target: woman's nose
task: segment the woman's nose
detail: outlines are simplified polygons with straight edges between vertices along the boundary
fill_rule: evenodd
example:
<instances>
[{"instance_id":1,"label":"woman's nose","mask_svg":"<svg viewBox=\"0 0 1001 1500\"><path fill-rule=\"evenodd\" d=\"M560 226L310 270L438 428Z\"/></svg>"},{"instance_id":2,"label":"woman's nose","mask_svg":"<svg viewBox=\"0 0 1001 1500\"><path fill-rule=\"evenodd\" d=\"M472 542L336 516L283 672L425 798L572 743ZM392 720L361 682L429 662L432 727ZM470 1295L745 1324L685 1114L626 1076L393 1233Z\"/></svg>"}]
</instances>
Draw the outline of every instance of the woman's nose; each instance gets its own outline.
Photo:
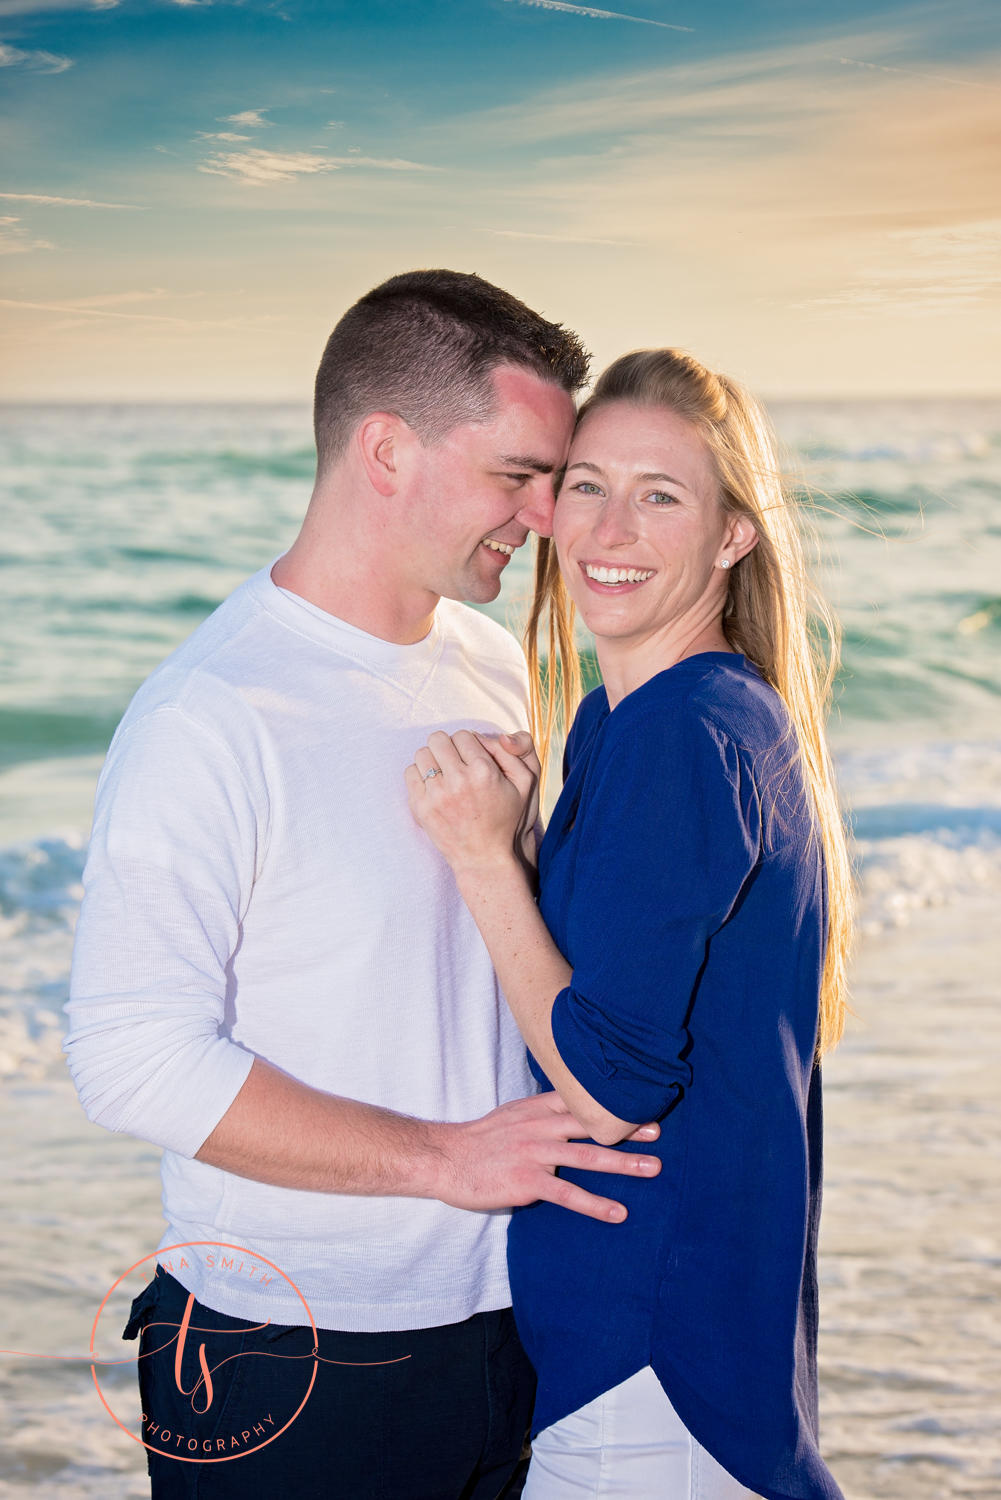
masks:
<instances>
[{"instance_id":1,"label":"woman's nose","mask_svg":"<svg viewBox=\"0 0 1001 1500\"><path fill-rule=\"evenodd\" d=\"M601 509L601 513L593 529L593 535L596 545L608 547L627 545L636 540L635 519L627 500L609 497Z\"/></svg>"}]
</instances>

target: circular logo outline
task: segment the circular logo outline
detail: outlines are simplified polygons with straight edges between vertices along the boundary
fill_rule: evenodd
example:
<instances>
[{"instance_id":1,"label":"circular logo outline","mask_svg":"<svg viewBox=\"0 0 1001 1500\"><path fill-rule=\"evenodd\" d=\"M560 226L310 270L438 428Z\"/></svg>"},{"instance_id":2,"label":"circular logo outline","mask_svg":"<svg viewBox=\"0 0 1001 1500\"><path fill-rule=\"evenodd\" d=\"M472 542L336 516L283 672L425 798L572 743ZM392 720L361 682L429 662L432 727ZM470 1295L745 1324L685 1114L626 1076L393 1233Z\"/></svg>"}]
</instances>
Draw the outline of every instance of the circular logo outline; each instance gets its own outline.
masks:
<instances>
[{"instance_id":1,"label":"circular logo outline","mask_svg":"<svg viewBox=\"0 0 1001 1500\"><path fill-rule=\"evenodd\" d=\"M299 1298L306 1312L314 1337L313 1372L306 1392L299 1406L283 1427L255 1447L217 1458L190 1457L154 1446L129 1430L110 1407L100 1386L95 1362L91 1364L91 1372L100 1401L116 1425L134 1441L148 1450L177 1461L201 1464L233 1461L258 1452L285 1432L299 1416L311 1394L318 1371L318 1331L310 1308L299 1288L283 1270L265 1257L242 1246L225 1243L217 1240L205 1240L165 1246L141 1258L118 1277L104 1297L97 1311L92 1328L89 1350L91 1356L95 1354L95 1341L99 1320L109 1299L121 1283L140 1266L163 1255L188 1248L208 1246L219 1249L230 1248L270 1267L288 1283Z\"/></svg>"}]
</instances>

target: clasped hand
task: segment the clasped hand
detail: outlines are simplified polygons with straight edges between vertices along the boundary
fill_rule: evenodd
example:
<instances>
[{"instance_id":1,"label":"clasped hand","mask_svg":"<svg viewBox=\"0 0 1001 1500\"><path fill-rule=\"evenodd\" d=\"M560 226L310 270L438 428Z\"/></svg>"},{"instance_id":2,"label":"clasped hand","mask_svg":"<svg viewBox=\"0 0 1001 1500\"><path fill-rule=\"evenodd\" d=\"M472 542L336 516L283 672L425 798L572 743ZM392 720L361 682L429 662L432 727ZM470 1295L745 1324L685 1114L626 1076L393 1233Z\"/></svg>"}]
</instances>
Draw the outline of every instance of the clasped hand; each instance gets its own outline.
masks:
<instances>
[{"instance_id":1,"label":"clasped hand","mask_svg":"<svg viewBox=\"0 0 1001 1500\"><path fill-rule=\"evenodd\" d=\"M442 731L433 732L405 773L410 806L415 817L456 873L468 869L482 869L514 856L533 877L537 859L535 829L539 813L540 764L529 733L493 737L462 729L452 736Z\"/></svg>"}]
</instances>

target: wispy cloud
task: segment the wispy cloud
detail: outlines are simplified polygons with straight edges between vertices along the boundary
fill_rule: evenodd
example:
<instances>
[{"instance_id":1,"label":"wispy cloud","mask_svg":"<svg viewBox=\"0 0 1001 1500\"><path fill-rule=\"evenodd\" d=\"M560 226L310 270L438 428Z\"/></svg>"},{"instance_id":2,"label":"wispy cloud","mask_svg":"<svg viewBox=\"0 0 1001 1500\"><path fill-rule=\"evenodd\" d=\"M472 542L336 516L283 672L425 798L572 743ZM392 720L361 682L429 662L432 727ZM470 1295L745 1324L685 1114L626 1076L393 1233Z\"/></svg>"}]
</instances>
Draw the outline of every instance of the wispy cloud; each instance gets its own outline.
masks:
<instances>
[{"instance_id":1,"label":"wispy cloud","mask_svg":"<svg viewBox=\"0 0 1001 1500\"><path fill-rule=\"evenodd\" d=\"M400 171L438 172L444 169L399 158L375 158L357 154L342 157L330 157L330 161L339 166L365 166L385 170Z\"/></svg>"},{"instance_id":2,"label":"wispy cloud","mask_svg":"<svg viewBox=\"0 0 1001 1500\"><path fill-rule=\"evenodd\" d=\"M142 206L52 196L36 194L0 192L0 199L21 201L44 205L53 205L142 211Z\"/></svg>"},{"instance_id":3,"label":"wispy cloud","mask_svg":"<svg viewBox=\"0 0 1001 1500\"><path fill-rule=\"evenodd\" d=\"M235 328L248 327L263 320L241 318L224 320L188 319L155 314L117 312L106 308L98 308L71 301L43 302L0 298L0 306L30 310L70 314L75 317L148 322L199 328Z\"/></svg>"},{"instance_id":4,"label":"wispy cloud","mask_svg":"<svg viewBox=\"0 0 1001 1500\"><path fill-rule=\"evenodd\" d=\"M894 74L953 84L968 87L984 88L995 92L999 91L998 86L983 83L977 80L956 78L948 75L922 72L873 63L845 57L831 57L827 60L846 66L887 74Z\"/></svg>"},{"instance_id":5,"label":"wispy cloud","mask_svg":"<svg viewBox=\"0 0 1001 1500\"><path fill-rule=\"evenodd\" d=\"M222 176L251 185L265 185L296 180L300 175L322 173L337 170L338 164L325 157L304 152L274 152L261 149L254 149L243 152L218 153L197 166L200 172Z\"/></svg>"},{"instance_id":6,"label":"wispy cloud","mask_svg":"<svg viewBox=\"0 0 1001 1500\"><path fill-rule=\"evenodd\" d=\"M163 300L170 297L176 300L178 294L172 294L166 288L154 287L148 289L96 295L91 297L62 299L60 305L69 309L84 310L122 304ZM200 291L180 294L185 300L203 295Z\"/></svg>"},{"instance_id":7,"label":"wispy cloud","mask_svg":"<svg viewBox=\"0 0 1001 1500\"><path fill-rule=\"evenodd\" d=\"M621 20L684 32L692 32L693 28L671 24L634 16L566 3L562 0L513 0L517 3L551 11L563 12L592 18Z\"/></svg>"},{"instance_id":8,"label":"wispy cloud","mask_svg":"<svg viewBox=\"0 0 1001 1500\"><path fill-rule=\"evenodd\" d=\"M252 139L252 137L246 135L229 132L214 133L206 132L198 132L196 138L202 140L217 140L227 142L240 142Z\"/></svg>"},{"instance_id":9,"label":"wispy cloud","mask_svg":"<svg viewBox=\"0 0 1001 1500\"><path fill-rule=\"evenodd\" d=\"M73 60L56 54L41 50L32 50L26 51L0 42L0 68L11 67L20 67L26 70L48 74L56 74L64 72L73 66Z\"/></svg>"},{"instance_id":10,"label":"wispy cloud","mask_svg":"<svg viewBox=\"0 0 1001 1500\"><path fill-rule=\"evenodd\" d=\"M198 171L222 176L254 186L293 181L300 176L331 172L346 167L366 167L398 171L436 171L440 169L401 159L382 159L355 155L332 157L304 152L280 152L254 148L244 152L218 152L199 165Z\"/></svg>"},{"instance_id":11,"label":"wispy cloud","mask_svg":"<svg viewBox=\"0 0 1001 1500\"><path fill-rule=\"evenodd\" d=\"M656 264L700 306L709 326L720 298L783 309L805 308L808 318L892 317L909 308L928 314L948 308L967 318L1001 303L1001 247L997 216L996 146L985 127L979 90L928 87L922 79L888 74L874 89L868 71L832 66L829 54L891 56L897 37L872 33L694 60L590 81L588 88L569 80L502 106L448 121L449 134L477 154L477 168L496 141L516 159L493 175L480 198L477 184L469 187L481 227L505 209L501 233L513 247L527 233L626 242L655 260L637 263L638 288ZM968 71L971 80L990 76L987 60ZM629 289L616 287L608 300L629 301ZM534 222L536 231L513 229Z\"/></svg>"},{"instance_id":12,"label":"wispy cloud","mask_svg":"<svg viewBox=\"0 0 1001 1500\"><path fill-rule=\"evenodd\" d=\"M0 255L8 255L29 252L35 250L49 250L57 248L50 242L41 239L31 240L26 230L22 227L18 218L10 216L0 216Z\"/></svg>"},{"instance_id":13,"label":"wispy cloud","mask_svg":"<svg viewBox=\"0 0 1001 1500\"><path fill-rule=\"evenodd\" d=\"M114 8L119 4L119 0L83 0L0 0L0 16L9 16L78 9L103 10Z\"/></svg>"},{"instance_id":14,"label":"wispy cloud","mask_svg":"<svg viewBox=\"0 0 1001 1500\"><path fill-rule=\"evenodd\" d=\"M522 231L486 229L481 232L497 236L523 240L548 241L559 243L588 244L621 248L630 248L630 242L571 235L559 235Z\"/></svg>"},{"instance_id":15,"label":"wispy cloud","mask_svg":"<svg viewBox=\"0 0 1001 1500\"><path fill-rule=\"evenodd\" d=\"M794 305L817 312L821 317L860 318L876 314L913 316L953 312L977 308L1001 289L1001 220L954 225L948 228L895 231L885 237L881 262L869 266L865 272L841 291Z\"/></svg>"},{"instance_id":16,"label":"wispy cloud","mask_svg":"<svg viewBox=\"0 0 1001 1500\"><path fill-rule=\"evenodd\" d=\"M267 107L259 109L251 109L223 117L218 117L221 123L231 123L249 127L268 127L274 123L262 117L267 111Z\"/></svg>"}]
</instances>

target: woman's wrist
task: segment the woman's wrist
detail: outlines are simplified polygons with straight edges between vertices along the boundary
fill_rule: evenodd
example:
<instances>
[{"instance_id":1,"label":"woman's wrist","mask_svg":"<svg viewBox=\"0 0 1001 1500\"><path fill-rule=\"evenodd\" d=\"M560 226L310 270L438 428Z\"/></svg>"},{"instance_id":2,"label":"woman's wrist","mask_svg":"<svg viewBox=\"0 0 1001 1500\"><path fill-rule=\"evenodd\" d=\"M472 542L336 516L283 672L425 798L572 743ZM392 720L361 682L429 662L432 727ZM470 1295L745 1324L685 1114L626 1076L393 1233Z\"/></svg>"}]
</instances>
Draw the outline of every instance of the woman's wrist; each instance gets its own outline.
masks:
<instances>
[{"instance_id":1,"label":"woman's wrist","mask_svg":"<svg viewBox=\"0 0 1001 1500\"><path fill-rule=\"evenodd\" d=\"M498 851L493 855L453 866L453 872L460 892L467 901L489 895L495 896L502 891L513 887L530 889L529 876L524 864L513 849Z\"/></svg>"}]
</instances>

